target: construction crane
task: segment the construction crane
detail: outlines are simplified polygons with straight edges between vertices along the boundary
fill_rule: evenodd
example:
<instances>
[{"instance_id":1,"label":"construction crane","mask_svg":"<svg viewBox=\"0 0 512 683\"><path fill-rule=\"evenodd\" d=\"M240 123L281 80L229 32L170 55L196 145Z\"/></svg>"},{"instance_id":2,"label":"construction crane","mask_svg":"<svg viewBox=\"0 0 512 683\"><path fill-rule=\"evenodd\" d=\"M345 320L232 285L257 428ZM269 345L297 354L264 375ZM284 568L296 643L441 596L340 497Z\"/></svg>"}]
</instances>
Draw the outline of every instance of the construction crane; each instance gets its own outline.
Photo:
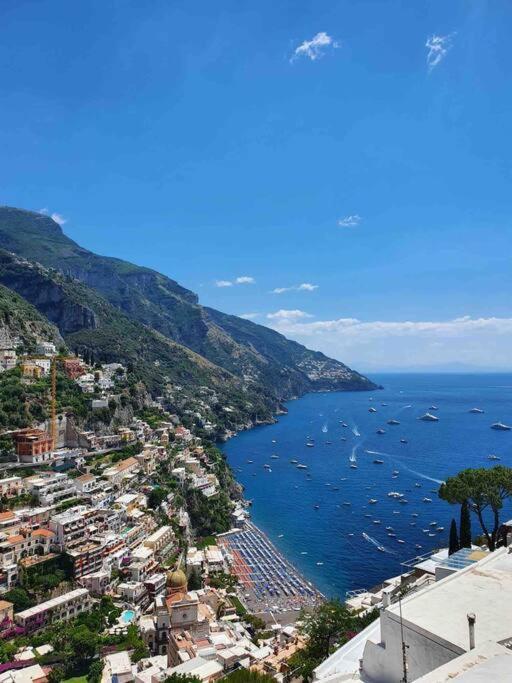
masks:
<instances>
[{"instance_id":1,"label":"construction crane","mask_svg":"<svg viewBox=\"0 0 512 683\"><path fill-rule=\"evenodd\" d=\"M56 402L57 392L56 369L56 357L54 356L51 362L51 383L50 406L50 434L52 442L52 450L55 450L57 446L57 425Z\"/></svg>"}]
</instances>

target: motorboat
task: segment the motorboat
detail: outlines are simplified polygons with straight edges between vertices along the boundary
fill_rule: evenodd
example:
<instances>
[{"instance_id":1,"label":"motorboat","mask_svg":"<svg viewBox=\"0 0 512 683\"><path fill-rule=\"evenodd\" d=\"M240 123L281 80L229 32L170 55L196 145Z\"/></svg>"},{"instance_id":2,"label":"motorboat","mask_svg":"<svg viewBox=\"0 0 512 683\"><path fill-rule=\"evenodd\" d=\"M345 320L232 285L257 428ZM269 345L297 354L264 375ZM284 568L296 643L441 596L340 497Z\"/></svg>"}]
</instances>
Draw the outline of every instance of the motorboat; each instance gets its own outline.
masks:
<instances>
[{"instance_id":1,"label":"motorboat","mask_svg":"<svg viewBox=\"0 0 512 683\"><path fill-rule=\"evenodd\" d=\"M475 407L475 408L470 409L468 412L474 414L483 414L484 412L484 410Z\"/></svg>"},{"instance_id":2,"label":"motorboat","mask_svg":"<svg viewBox=\"0 0 512 683\"><path fill-rule=\"evenodd\" d=\"M505 424L499 421L491 425L491 429L497 430L500 431L511 431L512 427Z\"/></svg>"},{"instance_id":3,"label":"motorboat","mask_svg":"<svg viewBox=\"0 0 512 683\"><path fill-rule=\"evenodd\" d=\"M397 420L395 419L391 419L387 421L388 426L389 425L398 425L401 423Z\"/></svg>"},{"instance_id":4,"label":"motorboat","mask_svg":"<svg viewBox=\"0 0 512 683\"><path fill-rule=\"evenodd\" d=\"M373 407L373 406L368 409L368 412L372 413L376 413L377 412L376 408Z\"/></svg>"},{"instance_id":5,"label":"motorboat","mask_svg":"<svg viewBox=\"0 0 512 683\"><path fill-rule=\"evenodd\" d=\"M370 504L375 504L379 501L376 499L372 498L368 501L369 503Z\"/></svg>"},{"instance_id":6,"label":"motorboat","mask_svg":"<svg viewBox=\"0 0 512 683\"><path fill-rule=\"evenodd\" d=\"M495 461L500 460L500 457L494 454L490 454L489 456L488 454L488 460Z\"/></svg>"},{"instance_id":7,"label":"motorboat","mask_svg":"<svg viewBox=\"0 0 512 683\"><path fill-rule=\"evenodd\" d=\"M419 418L417 419L424 421L435 422L439 421L439 418L433 415L429 412L428 412Z\"/></svg>"},{"instance_id":8,"label":"motorboat","mask_svg":"<svg viewBox=\"0 0 512 683\"><path fill-rule=\"evenodd\" d=\"M384 462L383 460L379 459L374 459L373 463L376 464L383 464Z\"/></svg>"},{"instance_id":9,"label":"motorboat","mask_svg":"<svg viewBox=\"0 0 512 683\"><path fill-rule=\"evenodd\" d=\"M385 430L381 428L380 428L376 430L376 433L380 435L385 434Z\"/></svg>"},{"instance_id":10,"label":"motorboat","mask_svg":"<svg viewBox=\"0 0 512 683\"><path fill-rule=\"evenodd\" d=\"M407 439L403 438L401 438L400 441L400 443L405 444L409 443L408 442Z\"/></svg>"},{"instance_id":11,"label":"motorboat","mask_svg":"<svg viewBox=\"0 0 512 683\"><path fill-rule=\"evenodd\" d=\"M304 464L297 464L297 469L301 469L303 470L308 469L308 466Z\"/></svg>"}]
</instances>

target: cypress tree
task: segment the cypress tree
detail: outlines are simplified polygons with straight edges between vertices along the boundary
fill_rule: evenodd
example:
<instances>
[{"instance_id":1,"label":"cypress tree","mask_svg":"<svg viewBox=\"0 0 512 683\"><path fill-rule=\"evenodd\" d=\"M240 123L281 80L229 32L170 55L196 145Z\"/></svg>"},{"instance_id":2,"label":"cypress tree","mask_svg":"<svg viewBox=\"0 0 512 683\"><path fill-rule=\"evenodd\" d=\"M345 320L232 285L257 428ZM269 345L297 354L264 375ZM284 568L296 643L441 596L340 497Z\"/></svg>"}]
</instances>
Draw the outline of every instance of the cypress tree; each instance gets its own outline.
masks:
<instances>
[{"instance_id":1,"label":"cypress tree","mask_svg":"<svg viewBox=\"0 0 512 683\"><path fill-rule=\"evenodd\" d=\"M460 533L460 548L471 548L471 524L470 513L468 503L466 499L461 506L460 523L459 527Z\"/></svg>"},{"instance_id":2,"label":"cypress tree","mask_svg":"<svg viewBox=\"0 0 512 683\"><path fill-rule=\"evenodd\" d=\"M459 550L460 546L459 545L459 540L457 532L456 520L452 518L451 523L449 537L449 547L448 554L451 555Z\"/></svg>"}]
</instances>

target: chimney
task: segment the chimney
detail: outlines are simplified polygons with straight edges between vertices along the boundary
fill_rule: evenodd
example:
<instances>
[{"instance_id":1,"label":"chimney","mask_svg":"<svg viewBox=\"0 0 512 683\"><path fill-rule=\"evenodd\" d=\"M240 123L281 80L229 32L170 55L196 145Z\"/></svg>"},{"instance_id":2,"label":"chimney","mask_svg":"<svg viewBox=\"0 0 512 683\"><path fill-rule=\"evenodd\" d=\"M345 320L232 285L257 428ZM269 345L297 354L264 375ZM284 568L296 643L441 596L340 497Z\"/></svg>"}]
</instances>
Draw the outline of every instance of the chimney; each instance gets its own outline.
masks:
<instances>
[{"instance_id":1,"label":"chimney","mask_svg":"<svg viewBox=\"0 0 512 683\"><path fill-rule=\"evenodd\" d=\"M469 649L471 650L475 648L475 629L476 617L474 613L468 613L467 616L469 631Z\"/></svg>"}]
</instances>

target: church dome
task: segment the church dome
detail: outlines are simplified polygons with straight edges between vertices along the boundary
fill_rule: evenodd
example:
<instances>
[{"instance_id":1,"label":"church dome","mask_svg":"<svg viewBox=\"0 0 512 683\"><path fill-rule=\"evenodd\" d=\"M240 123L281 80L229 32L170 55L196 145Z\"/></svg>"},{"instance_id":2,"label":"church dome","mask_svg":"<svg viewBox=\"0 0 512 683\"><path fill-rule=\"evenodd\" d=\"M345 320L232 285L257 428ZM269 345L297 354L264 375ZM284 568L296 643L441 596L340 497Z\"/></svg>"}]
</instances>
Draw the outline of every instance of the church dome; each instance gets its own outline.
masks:
<instances>
[{"instance_id":1,"label":"church dome","mask_svg":"<svg viewBox=\"0 0 512 683\"><path fill-rule=\"evenodd\" d=\"M180 569L167 573L167 586L172 589L177 589L186 588L187 584L187 578L184 572Z\"/></svg>"}]
</instances>

